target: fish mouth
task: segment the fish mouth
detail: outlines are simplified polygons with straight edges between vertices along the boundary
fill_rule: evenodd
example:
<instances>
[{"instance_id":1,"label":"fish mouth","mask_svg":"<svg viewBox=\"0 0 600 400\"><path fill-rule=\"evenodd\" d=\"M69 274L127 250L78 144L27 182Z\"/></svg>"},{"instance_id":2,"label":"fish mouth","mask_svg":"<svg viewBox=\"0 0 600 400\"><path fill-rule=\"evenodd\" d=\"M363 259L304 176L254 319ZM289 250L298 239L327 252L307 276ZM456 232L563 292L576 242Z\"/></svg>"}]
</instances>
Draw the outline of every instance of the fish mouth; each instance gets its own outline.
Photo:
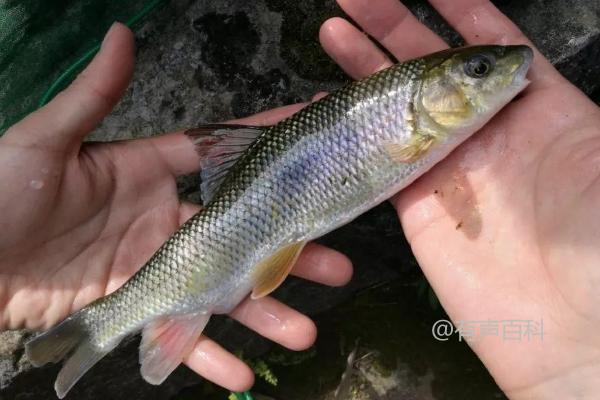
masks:
<instances>
[{"instance_id":1,"label":"fish mouth","mask_svg":"<svg viewBox=\"0 0 600 400\"><path fill-rule=\"evenodd\" d=\"M518 86L526 86L530 81L526 77L527 73L532 65L534 55L533 51L529 46L525 45L518 45L516 46L511 46L511 52L513 52L514 56L519 58L521 62L518 62L518 65L513 74L513 85Z\"/></svg>"}]
</instances>

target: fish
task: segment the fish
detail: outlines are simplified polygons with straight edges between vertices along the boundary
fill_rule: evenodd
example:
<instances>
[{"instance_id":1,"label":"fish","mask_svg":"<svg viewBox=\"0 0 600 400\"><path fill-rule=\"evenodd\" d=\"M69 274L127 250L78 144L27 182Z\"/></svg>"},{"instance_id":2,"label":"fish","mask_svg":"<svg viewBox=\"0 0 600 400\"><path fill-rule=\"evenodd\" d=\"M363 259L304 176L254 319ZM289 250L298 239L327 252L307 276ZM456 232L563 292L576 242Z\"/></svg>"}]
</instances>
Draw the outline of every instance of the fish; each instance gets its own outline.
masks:
<instances>
[{"instance_id":1,"label":"fish","mask_svg":"<svg viewBox=\"0 0 600 400\"><path fill-rule=\"evenodd\" d=\"M528 85L527 73L533 60L532 49L524 45L507 46L486 45L446 50L397 64L363 79L346 85L272 126L206 125L187 132L200 157L201 192L204 208L184 223L122 287L77 311L54 327L28 341L24 352L35 367L66 359L56 379L55 388L58 397L63 398L83 374L128 336L142 331L139 353L141 376L151 384L161 384L190 351L212 315L231 312L249 294L253 300L268 295L285 280L306 243L343 225L405 188L444 158L485 124Z\"/></svg>"}]
</instances>

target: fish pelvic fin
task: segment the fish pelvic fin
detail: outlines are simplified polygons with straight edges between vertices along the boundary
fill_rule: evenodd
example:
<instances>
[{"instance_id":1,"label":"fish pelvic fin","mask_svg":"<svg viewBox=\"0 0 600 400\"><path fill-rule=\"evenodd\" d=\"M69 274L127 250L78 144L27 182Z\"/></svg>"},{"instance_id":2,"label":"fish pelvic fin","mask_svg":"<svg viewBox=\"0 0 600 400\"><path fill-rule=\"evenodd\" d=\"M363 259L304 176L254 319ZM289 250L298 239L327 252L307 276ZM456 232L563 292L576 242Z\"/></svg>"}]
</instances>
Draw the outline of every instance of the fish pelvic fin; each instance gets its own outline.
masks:
<instances>
[{"instance_id":1,"label":"fish pelvic fin","mask_svg":"<svg viewBox=\"0 0 600 400\"><path fill-rule=\"evenodd\" d=\"M201 196L203 204L207 204L215 195L228 172L249 147L254 143L266 127L226 124L212 124L189 130L184 133L193 141L196 151L200 157Z\"/></svg>"},{"instance_id":2,"label":"fish pelvic fin","mask_svg":"<svg viewBox=\"0 0 600 400\"><path fill-rule=\"evenodd\" d=\"M206 313L191 314L162 317L146 325L143 331L139 357L141 366L140 371L143 378L149 383L155 385L161 384L183 361L191 351L210 318L210 314Z\"/></svg>"},{"instance_id":3,"label":"fish pelvic fin","mask_svg":"<svg viewBox=\"0 0 600 400\"><path fill-rule=\"evenodd\" d=\"M118 342L108 348L99 348L92 343L90 331L82 319L85 309L72 315L56 326L28 341L25 345L25 354L34 366L41 366L50 362L55 363L67 357L66 361L59 373L55 382L55 389L58 397L62 399L81 377L95 364L116 346Z\"/></svg>"},{"instance_id":4,"label":"fish pelvic fin","mask_svg":"<svg viewBox=\"0 0 600 400\"><path fill-rule=\"evenodd\" d=\"M290 273L307 241L301 241L282 247L269 257L260 262L256 269L255 278L254 276L255 284L251 297L253 299L257 299L265 296L269 294L282 284L285 279Z\"/></svg>"}]
</instances>

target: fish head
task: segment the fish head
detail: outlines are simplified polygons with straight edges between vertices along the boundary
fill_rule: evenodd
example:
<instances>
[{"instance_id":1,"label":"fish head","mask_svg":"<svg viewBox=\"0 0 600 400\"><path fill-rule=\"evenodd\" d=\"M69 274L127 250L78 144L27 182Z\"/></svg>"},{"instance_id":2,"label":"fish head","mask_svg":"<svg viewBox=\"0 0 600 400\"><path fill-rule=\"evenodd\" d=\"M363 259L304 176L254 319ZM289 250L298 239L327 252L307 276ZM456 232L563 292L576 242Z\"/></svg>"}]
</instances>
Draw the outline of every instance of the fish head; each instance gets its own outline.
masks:
<instances>
[{"instance_id":1,"label":"fish head","mask_svg":"<svg viewBox=\"0 0 600 400\"><path fill-rule=\"evenodd\" d=\"M472 133L479 129L495 114L529 84L526 75L533 58L533 52L530 47L524 45L508 46L486 45L446 50L426 57L422 83L419 90L416 105L419 111L426 115L430 128L447 133Z\"/></svg>"}]
</instances>

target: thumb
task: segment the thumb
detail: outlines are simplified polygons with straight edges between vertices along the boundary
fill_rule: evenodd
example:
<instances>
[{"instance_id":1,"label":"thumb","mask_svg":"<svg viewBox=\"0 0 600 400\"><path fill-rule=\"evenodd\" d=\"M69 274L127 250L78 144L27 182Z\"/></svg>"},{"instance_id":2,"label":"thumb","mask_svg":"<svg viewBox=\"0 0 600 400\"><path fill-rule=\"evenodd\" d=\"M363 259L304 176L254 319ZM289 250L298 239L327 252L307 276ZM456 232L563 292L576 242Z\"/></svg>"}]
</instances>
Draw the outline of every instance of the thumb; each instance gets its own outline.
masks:
<instances>
[{"instance_id":1,"label":"thumb","mask_svg":"<svg viewBox=\"0 0 600 400\"><path fill-rule=\"evenodd\" d=\"M123 24L115 23L107 33L98 53L87 67L67 89L57 95L50 103L31 114L6 132L5 138L23 145L47 146L59 150L78 148L83 137L111 111L127 87L134 69L134 40L132 32Z\"/></svg>"}]
</instances>

